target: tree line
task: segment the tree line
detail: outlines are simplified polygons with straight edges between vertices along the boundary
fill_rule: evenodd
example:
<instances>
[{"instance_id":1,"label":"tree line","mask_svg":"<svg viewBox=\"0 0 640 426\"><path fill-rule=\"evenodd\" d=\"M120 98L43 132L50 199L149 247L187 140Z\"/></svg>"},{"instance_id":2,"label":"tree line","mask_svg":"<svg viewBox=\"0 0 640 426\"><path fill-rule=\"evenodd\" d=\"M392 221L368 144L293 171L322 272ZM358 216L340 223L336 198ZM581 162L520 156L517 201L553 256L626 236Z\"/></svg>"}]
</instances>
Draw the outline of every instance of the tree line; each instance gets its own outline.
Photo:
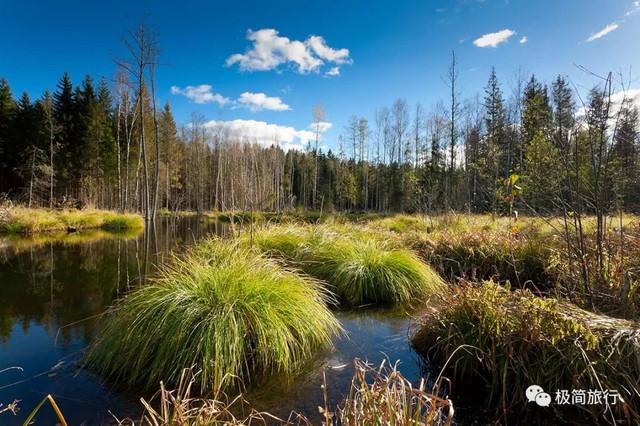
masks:
<instances>
[{"instance_id":1,"label":"tree line","mask_svg":"<svg viewBox=\"0 0 640 426\"><path fill-rule=\"evenodd\" d=\"M337 141L337 150L322 151L318 145L324 109L314 108L315 140L310 140L305 150L283 150L276 139L268 146L218 127L209 127L202 116L194 113L190 121L178 127L168 103L158 107L155 92L156 47L152 36L142 27L128 38L129 58L118 62L119 71L113 82L86 77L75 86L70 75L64 74L53 92L47 91L34 102L26 92L16 99L6 79L0 80L0 194L32 206L52 207L93 205L102 208L138 211L151 218L160 210L285 210L290 209L433 212L451 211L504 212L517 208L535 212L637 210L640 203L638 109L631 99L616 97L613 76L602 76L583 99L566 78L560 75L547 86L533 75L518 80L506 98L493 68L483 94L462 101L457 86L458 74L454 54L446 77L451 96L426 111L420 104L412 106L402 99L375 111L373 120L353 115Z\"/></svg>"}]
</instances>

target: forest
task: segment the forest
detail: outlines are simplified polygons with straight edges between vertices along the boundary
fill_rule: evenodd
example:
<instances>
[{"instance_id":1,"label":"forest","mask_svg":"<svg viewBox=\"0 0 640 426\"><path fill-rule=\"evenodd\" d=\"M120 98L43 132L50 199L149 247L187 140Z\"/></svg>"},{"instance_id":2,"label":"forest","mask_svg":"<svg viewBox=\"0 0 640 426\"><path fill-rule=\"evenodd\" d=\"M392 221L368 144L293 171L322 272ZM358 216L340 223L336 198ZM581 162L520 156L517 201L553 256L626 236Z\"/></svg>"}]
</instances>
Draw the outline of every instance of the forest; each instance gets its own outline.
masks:
<instances>
[{"instance_id":1,"label":"forest","mask_svg":"<svg viewBox=\"0 0 640 426\"><path fill-rule=\"evenodd\" d=\"M640 200L638 156L639 109L631 97L626 97L624 80L613 75L593 76L594 86L585 94L578 93L569 78L560 75L547 85L534 75L520 75L512 88L501 85L495 69L491 71L483 93L463 98L459 91L459 73L453 52L446 80L451 96L428 109L399 100L373 112L374 120L353 114L337 141L338 150L320 150L321 126L327 113L320 104L311 111L316 134L303 150L283 150L276 137L269 146L207 122L202 114L194 113L188 123L176 124L169 102L158 105L155 84L157 46L143 26L129 40L130 59L118 61L115 79L85 77L78 84L65 72L55 88L33 101L27 92L17 97L6 80L0 80L0 195L32 207L93 207L141 212L146 217L153 217L160 211L279 211L295 209L337 211L419 212L434 213L449 211L505 213L514 208L532 214L547 214L579 209L585 212L615 209L636 211Z\"/></svg>"}]
</instances>

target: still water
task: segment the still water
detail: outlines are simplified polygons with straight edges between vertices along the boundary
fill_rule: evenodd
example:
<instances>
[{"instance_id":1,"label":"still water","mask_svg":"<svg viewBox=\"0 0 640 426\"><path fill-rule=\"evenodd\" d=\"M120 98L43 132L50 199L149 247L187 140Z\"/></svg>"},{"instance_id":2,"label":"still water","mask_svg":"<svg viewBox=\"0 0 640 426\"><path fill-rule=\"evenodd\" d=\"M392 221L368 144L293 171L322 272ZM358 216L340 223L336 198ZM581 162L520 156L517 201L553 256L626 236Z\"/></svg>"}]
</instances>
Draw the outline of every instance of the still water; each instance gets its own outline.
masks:
<instances>
[{"instance_id":1,"label":"still water","mask_svg":"<svg viewBox=\"0 0 640 426\"><path fill-rule=\"evenodd\" d=\"M152 276L158 265L169 260L173 252L177 253L207 235L229 235L228 226L214 221L202 221L195 217L175 220L164 219L141 234L114 234L100 231L21 238L0 238L0 404L5 405L18 399L20 410L16 416L7 412L0 414L0 425L21 425L28 414L48 393L53 395L69 423L73 425L95 425L116 423L115 418L140 418L139 397L150 397L141 393L119 391L89 372L78 368L83 352L95 334L100 314L120 296ZM341 400L349 386L353 370L347 365L356 357L378 364L385 358L398 363L400 371L411 380L418 381L427 374L419 358L411 349L408 340L410 320L407 316L377 311L336 312L347 333L345 337L335 341L335 350L320 354L305 373L293 380L252 391L247 397L258 408L286 418L291 410L318 419L318 406L323 405L322 372L326 372L330 403L335 404ZM35 424L50 425L55 423L53 412L47 403L38 415Z\"/></svg>"}]
</instances>

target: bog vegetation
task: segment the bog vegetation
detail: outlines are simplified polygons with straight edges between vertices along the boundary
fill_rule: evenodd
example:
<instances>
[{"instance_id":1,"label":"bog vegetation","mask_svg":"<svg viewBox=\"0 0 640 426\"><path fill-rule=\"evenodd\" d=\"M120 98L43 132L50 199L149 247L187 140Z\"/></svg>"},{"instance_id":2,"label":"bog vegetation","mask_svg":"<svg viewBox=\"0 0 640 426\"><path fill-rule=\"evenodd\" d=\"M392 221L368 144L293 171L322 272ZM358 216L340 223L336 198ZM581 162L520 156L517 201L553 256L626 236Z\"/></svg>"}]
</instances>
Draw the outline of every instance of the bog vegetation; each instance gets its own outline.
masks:
<instances>
[{"instance_id":1,"label":"bog vegetation","mask_svg":"<svg viewBox=\"0 0 640 426\"><path fill-rule=\"evenodd\" d=\"M103 329L88 353L87 366L118 383L151 387L162 381L171 385L177 384L184 369L193 367L199 372L196 383L199 392L204 393L236 385L235 380L248 384L274 374L291 375L319 349L331 347L333 337L340 333L341 327L328 308L332 301L331 294L310 278L296 274L252 251L218 240L210 240L199 245L185 256L162 270L157 281L128 295L105 317Z\"/></svg>"},{"instance_id":2,"label":"bog vegetation","mask_svg":"<svg viewBox=\"0 0 640 426\"><path fill-rule=\"evenodd\" d=\"M505 89L492 68L482 97L460 99L457 89L458 72L454 56L447 76L451 98L429 111L400 99L376 111L374 119L353 115L334 150L320 150L321 126L328 112L314 108L315 137L304 151L284 150L275 136L270 145L229 131L195 113L190 123L176 124L169 103L159 106L154 84L159 50L151 33L143 26L130 34L130 57L119 60L114 86L87 76L77 85L66 72L55 89L33 102L26 92L16 100L6 80L0 81L0 195L23 206L0 209L0 232L16 234L89 228L131 228L143 224L133 211L152 221L158 215L196 214L228 223L241 234L237 241L210 240L201 244L163 269L156 281L125 296L106 314L103 329L86 356L87 367L122 385L154 387L161 381L178 389L176 395L161 389L161 412L147 406L147 423L161 424L167 416L177 416L179 424L200 424L218 415L219 401L190 399L191 390L199 394L257 382L273 374L292 375L318 351L331 347L332 339L342 331L331 310L337 306L390 305L419 310L420 320L412 337L414 348L456 380L477 380L487 391L487 405L505 416L524 411L523 389L532 382L550 389L609 388L619 391L619 405L603 414L601 405L585 409L596 419L638 421L640 410L638 379L640 292L640 225L634 213L640 208L639 111L612 73L598 78L586 93L578 93L563 75L546 85L532 74ZM404 421L391 418L391 409L427 424L439 422L449 402L416 391L392 371L366 384L366 369L359 369L346 405L334 413L340 424ZM198 370L194 378L185 379L185 367ZM88 206L121 211L76 210Z\"/></svg>"}]
</instances>

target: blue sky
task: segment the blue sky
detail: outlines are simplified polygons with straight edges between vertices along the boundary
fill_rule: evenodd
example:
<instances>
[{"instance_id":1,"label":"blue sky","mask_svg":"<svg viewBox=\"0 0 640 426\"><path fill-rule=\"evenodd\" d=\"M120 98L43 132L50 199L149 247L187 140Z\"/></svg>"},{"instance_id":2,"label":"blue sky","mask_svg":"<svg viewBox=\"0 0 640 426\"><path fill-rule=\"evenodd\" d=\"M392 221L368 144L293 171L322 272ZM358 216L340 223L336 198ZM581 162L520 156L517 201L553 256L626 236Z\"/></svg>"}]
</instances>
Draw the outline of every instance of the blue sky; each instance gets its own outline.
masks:
<instances>
[{"instance_id":1,"label":"blue sky","mask_svg":"<svg viewBox=\"0 0 640 426\"><path fill-rule=\"evenodd\" d=\"M126 31L144 21L157 32L163 65L158 71L158 100L170 100L179 123L186 123L194 111L202 113L208 120L235 121L242 128L262 134L275 131L295 144L304 138L312 120L311 111L315 104L323 103L331 127L325 133L324 142L332 148L351 114L373 117L374 109L391 104L399 96L412 105L419 101L426 109L445 97L447 88L443 80L453 49L459 62L459 88L465 98L481 92L493 64L496 68L505 93L510 93L518 69L550 82L559 73L568 75L578 87L589 87L595 80L577 68L576 63L598 73L612 72L637 75L640 68L640 4L633 0L544 0L352 1L188 1L174 2L152 1L0 1L0 76L8 79L16 95L25 90L34 98L47 88L52 89L65 70L78 83L85 74L112 79L115 69L113 59L124 55L122 39ZM249 30L263 42L256 48ZM632 88L640 88L638 78L631 81Z\"/></svg>"}]
</instances>

